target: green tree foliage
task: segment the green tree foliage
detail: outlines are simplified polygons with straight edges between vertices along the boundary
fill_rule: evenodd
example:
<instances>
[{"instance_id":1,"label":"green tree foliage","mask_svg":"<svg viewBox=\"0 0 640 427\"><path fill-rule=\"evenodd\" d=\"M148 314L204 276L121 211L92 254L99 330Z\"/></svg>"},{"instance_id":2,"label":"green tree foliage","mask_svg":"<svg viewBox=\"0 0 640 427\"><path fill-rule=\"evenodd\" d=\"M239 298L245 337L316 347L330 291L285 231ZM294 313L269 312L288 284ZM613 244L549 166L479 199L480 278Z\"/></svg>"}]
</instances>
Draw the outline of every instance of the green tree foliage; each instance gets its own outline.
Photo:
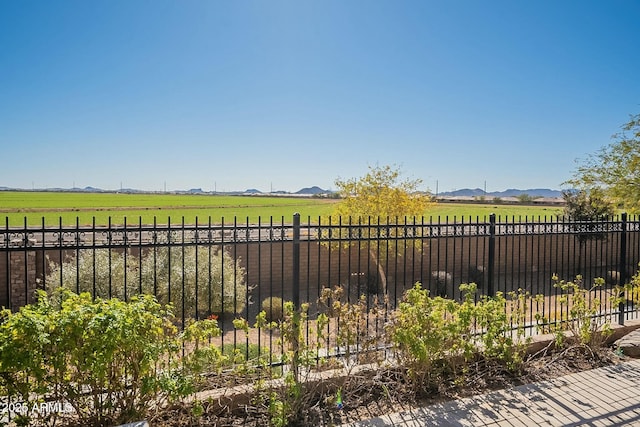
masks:
<instances>
[{"instance_id":1,"label":"green tree foliage","mask_svg":"<svg viewBox=\"0 0 640 427\"><path fill-rule=\"evenodd\" d=\"M603 195L611 199L614 203L631 212L636 213L640 212L640 114L630 116L629 122L622 126L622 130L613 136L614 142L596 152L580 163L574 173L573 178L565 183L580 189L588 190L599 189Z\"/></svg>"},{"instance_id":2,"label":"green tree foliage","mask_svg":"<svg viewBox=\"0 0 640 427\"><path fill-rule=\"evenodd\" d=\"M579 243L578 265L575 274L581 274L583 259L583 252L588 241L597 240L606 240L608 233L610 224L606 220L614 215L615 209L609 200L605 197L600 189L595 188L590 190L567 191L563 192L563 197L566 203L563 212L565 216L572 221L571 226L575 236Z\"/></svg>"},{"instance_id":3,"label":"green tree foliage","mask_svg":"<svg viewBox=\"0 0 640 427\"><path fill-rule=\"evenodd\" d=\"M530 195L526 193L523 193L517 196L519 202L524 204L533 202L536 199Z\"/></svg>"},{"instance_id":4,"label":"green tree foliage","mask_svg":"<svg viewBox=\"0 0 640 427\"><path fill-rule=\"evenodd\" d=\"M581 242L589 240L600 239L606 238L606 233L596 233L594 232L599 225L597 222L612 217L615 213L615 208L599 188L595 188L590 191L585 190L571 191L563 191L563 197L566 203L563 212L564 216L574 221L581 222L585 224L576 224L577 237Z\"/></svg>"},{"instance_id":5,"label":"green tree foliage","mask_svg":"<svg viewBox=\"0 0 640 427\"><path fill-rule=\"evenodd\" d=\"M563 198L566 204L563 210L563 214L568 218L579 221L590 221L602 219L610 217L615 214L615 208L600 189L595 188L590 191L585 190L571 191L563 191Z\"/></svg>"}]
</instances>

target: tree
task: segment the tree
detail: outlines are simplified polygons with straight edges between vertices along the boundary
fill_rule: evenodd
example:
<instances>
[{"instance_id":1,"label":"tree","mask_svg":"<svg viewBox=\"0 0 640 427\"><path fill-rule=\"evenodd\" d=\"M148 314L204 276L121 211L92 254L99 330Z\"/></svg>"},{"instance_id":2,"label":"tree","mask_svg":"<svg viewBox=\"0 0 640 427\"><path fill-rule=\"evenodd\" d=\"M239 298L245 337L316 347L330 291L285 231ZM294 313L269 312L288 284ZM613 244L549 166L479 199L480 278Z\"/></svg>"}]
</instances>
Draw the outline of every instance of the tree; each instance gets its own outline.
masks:
<instances>
[{"instance_id":1,"label":"tree","mask_svg":"<svg viewBox=\"0 0 640 427\"><path fill-rule=\"evenodd\" d=\"M603 196L608 198L617 205L633 213L640 212L640 114L630 116L629 122L622 126L621 132L613 135L614 142L596 152L580 163L574 173L572 178L565 183L586 191L597 189L602 192Z\"/></svg>"},{"instance_id":2,"label":"tree","mask_svg":"<svg viewBox=\"0 0 640 427\"><path fill-rule=\"evenodd\" d=\"M605 220L613 216L616 211L610 201L605 197L601 190L596 188L589 191L584 190L572 191L563 191L563 197L566 203L563 214L572 221L571 226L579 243L578 268L576 274L581 274L582 262L582 255L585 243L592 240L603 240L607 238L608 224Z\"/></svg>"},{"instance_id":3,"label":"tree","mask_svg":"<svg viewBox=\"0 0 640 427\"><path fill-rule=\"evenodd\" d=\"M337 205L334 211L334 215L351 224L359 225L359 233L364 233L368 236L376 236L380 238L380 245L370 245L369 254L377 268L383 293L387 293L387 282L381 255L393 252L398 253L398 246L408 242L416 246L420 246L420 240L416 239L418 232L414 226L411 230L413 239L407 240L401 237L407 237L407 227L399 227L407 224L407 220L411 221L418 217L422 217L432 202L431 197L418 191L422 181L418 179L402 179L400 168L388 166L369 166L369 172L362 177L343 180L338 178L335 183L342 200Z\"/></svg>"},{"instance_id":4,"label":"tree","mask_svg":"<svg viewBox=\"0 0 640 427\"><path fill-rule=\"evenodd\" d=\"M431 203L431 197L419 193L418 189L422 182L420 179L409 179L401 180L401 170L397 167L393 167L388 166L369 166L369 171L365 176L346 180L338 179L335 182L342 199L335 209L335 215L366 221L370 218L394 221L407 217L422 216Z\"/></svg>"},{"instance_id":5,"label":"tree","mask_svg":"<svg viewBox=\"0 0 640 427\"><path fill-rule=\"evenodd\" d=\"M521 193L521 194L517 196L519 202L523 204L531 203L535 200L534 197L533 197L527 193Z\"/></svg>"},{"instance_id":6,"label":"tree","mask_svg":"<svg viewBox=\"0 0 640 427\"><path fill-rule=\"evenodd\" d=\"M584 190L572 191L563 191L563 198L566 204L563 210L564 216L575 221L595 221L609 218L615 214L615 210L612 204L604 195L601 190L596 188L589 191Z\"/></svg>"}]
</instances>

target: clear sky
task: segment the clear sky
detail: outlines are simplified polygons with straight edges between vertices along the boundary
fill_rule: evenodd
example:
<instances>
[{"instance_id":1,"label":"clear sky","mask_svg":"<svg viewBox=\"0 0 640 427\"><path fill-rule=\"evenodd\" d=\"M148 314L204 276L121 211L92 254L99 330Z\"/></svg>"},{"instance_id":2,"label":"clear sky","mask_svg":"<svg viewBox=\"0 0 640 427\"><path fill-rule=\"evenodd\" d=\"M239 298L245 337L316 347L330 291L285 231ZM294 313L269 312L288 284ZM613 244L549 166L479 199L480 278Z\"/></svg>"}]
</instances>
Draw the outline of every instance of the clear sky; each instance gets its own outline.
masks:
<instances>
[{"instance_id":1,"label":"clear sky","mask_svg":"<svg viewBox=\"0 0 640 427\"><path fill-rule=\"evenodd\" d=\"M311 185L332 189L336 178L361 177L370 165L399 165L406 177L423 179L423 189L444 191L485 186L488 191L545 187L557 189L570 176L576 161L610 143L611 137L633 114L640 113L640 0L438 0L295 0L181 1L147 0L72 1L0 0L0 186L27 188L89 186L111 189L125 187L152 190L198 188L221 191L250 189L295 191Z\"/></svg>"}]
</instances>

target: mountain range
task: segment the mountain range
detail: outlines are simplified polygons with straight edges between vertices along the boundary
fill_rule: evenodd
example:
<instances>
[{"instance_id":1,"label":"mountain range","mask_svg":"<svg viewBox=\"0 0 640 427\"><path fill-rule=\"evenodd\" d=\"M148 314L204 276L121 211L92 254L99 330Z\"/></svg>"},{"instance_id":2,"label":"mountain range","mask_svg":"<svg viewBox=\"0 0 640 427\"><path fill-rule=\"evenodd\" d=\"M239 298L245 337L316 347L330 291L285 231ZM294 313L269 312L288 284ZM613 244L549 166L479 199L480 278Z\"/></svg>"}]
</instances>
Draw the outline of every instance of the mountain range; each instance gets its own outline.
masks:
<instances>
[{"instance_id":1,"label":"mountain range","mask_svg":"<svg viewBox=\"0 0 640 427\"><path fill-rule=\"evenodd\" d=\"M458 190L438 193L437 197L483 197L494 198L517 197L521 195L526 194L532 197L555 198L562 198L562 192L558 190L540 188L532 189L509 189L502 191L486 192L479 188L472 189L467 188ZM317 186L303 188L293 193L284 191L263 192L254 188L243 191L226 192L223 194L238 195L268 195L272 194L283 195L297 195L304 196L324 194L331 194L332 190L325 190ZM52 188L36 189L33 191L68 192L111 192L134 193L155 193L147 191L128 188L123 188L119 190L105 190L98 188L89 186L82 188ZM200 187L187 190L180 190L170 191L170 193L195 194L212 194L212 192L203 191ZM25 191L25 189L12 188L0 186L0 191Z\"/></svg>"},{"instance_id":2,"label":"mountain range","mask_svg":"<svg viewBox=\"0 0 640 427\"><path fill-rule=\"evenodd\" d=\"M82 188L75 187L71 188L44 188L30 189L12 188L4 186L0 186L0 191L34 191L57 192L75 192L98 193L108 192L131 193L163 193L160 191L149 191L130 188L123 188L116 190L106 190L90 186ZM218 194L241 195L268 195L272 194L283 195L308 195L331 194L332 190L325 190L317 186L303 188L293 193L279 190L265 193L256 189L248 189L244 191L216 192ZM170 193L193 194L214 194L214 192L209 192L202 190L202 188L194 188L187 190L177 190L167 191Z\"/></svg>"},{"instance_id":3,"label":"mountain range","mask_svg":"<svg viewBox=\"0 0 640 427\"><path fill-rule=\"evenodd\" d=\"M478 187L474 189L462 189L454 191L438 193L438 197L483 197L481 196L492 198L498 197L502 198L507 197L517 197L526 194L532 197L555 198L562 198L562 191L549 189L543 189L539 188L535 189L527 189L523 190L519 189L509 189L502 191L486 192Z\"/></svg>"}]
</instances>

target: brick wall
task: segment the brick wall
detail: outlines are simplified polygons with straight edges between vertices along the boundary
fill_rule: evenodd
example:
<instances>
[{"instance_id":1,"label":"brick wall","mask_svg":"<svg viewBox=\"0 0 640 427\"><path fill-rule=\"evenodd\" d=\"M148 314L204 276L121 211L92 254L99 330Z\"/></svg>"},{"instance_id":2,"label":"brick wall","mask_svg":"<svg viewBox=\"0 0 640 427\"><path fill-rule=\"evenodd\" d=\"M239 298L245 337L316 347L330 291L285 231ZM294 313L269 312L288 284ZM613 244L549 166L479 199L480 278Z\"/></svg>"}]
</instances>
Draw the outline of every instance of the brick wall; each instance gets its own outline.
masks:
<instances>
[{"instance_id":1,"label":"brick wall","mask_svg":"<svg viewBox=\"0 0 640 427\"><path fill-rule=\"evenodd\" d=\"M11 252L6 254L2 262L0 262L0 273L4 278L5 284L1 301L3 306L9 306L16 308L31 303L35 301L35 292L38 284L36 280L36 251L27 251ZM9 280L9 286L5 283Z\"/></svg>"},{"instance_id":2,"label":"brick wall","mask_svg":"<svg viewBox=\"0 0 640 427\"><path fill-rule=\"evenodd\" d=\"M551 276L556 273L568 280L589 265L586 281L596 276L605 277L608 271L618 269L619 242L614 238L604 241L588 242L581 248L573 235L517 235L496 237L496 253L494 291L510 291L521 287L535 293L549 292L551 288ZM403 291L419 281L434 294L437 290L435 272L443 272L450 275L448 296L458 296L457 289L459 284L474 281L486 292L488 253L488 236L451 237L426 239L421 251L411 246L400 245L397 252L383 253L380 258L387 280L389 293L394 299L401 297ZM303 301L315 301L323 287L346 285L354 296L372 289L379 278L378 269L370 253L378 254L378 246L355 245L347 249L326 246L314 241L303 240L300 244L300 296ZM228 253L239 258L247 273L247 284L253 288L251 294L254 306L258 306L263 299L271 295L291 299L293 278L293 246L291 242L250 242L224 245ZM33 293L38 285L37 280L47 275L48 259L58 262L62 258L75 256L75 250L48 250L30 248L16 251L0 251L0 305L15 308L33 300ZM634 273L638 262L638 251L629 250L630 273ZM134 257L138 254L134 247Z\"/></svg>"}]
</instances>

